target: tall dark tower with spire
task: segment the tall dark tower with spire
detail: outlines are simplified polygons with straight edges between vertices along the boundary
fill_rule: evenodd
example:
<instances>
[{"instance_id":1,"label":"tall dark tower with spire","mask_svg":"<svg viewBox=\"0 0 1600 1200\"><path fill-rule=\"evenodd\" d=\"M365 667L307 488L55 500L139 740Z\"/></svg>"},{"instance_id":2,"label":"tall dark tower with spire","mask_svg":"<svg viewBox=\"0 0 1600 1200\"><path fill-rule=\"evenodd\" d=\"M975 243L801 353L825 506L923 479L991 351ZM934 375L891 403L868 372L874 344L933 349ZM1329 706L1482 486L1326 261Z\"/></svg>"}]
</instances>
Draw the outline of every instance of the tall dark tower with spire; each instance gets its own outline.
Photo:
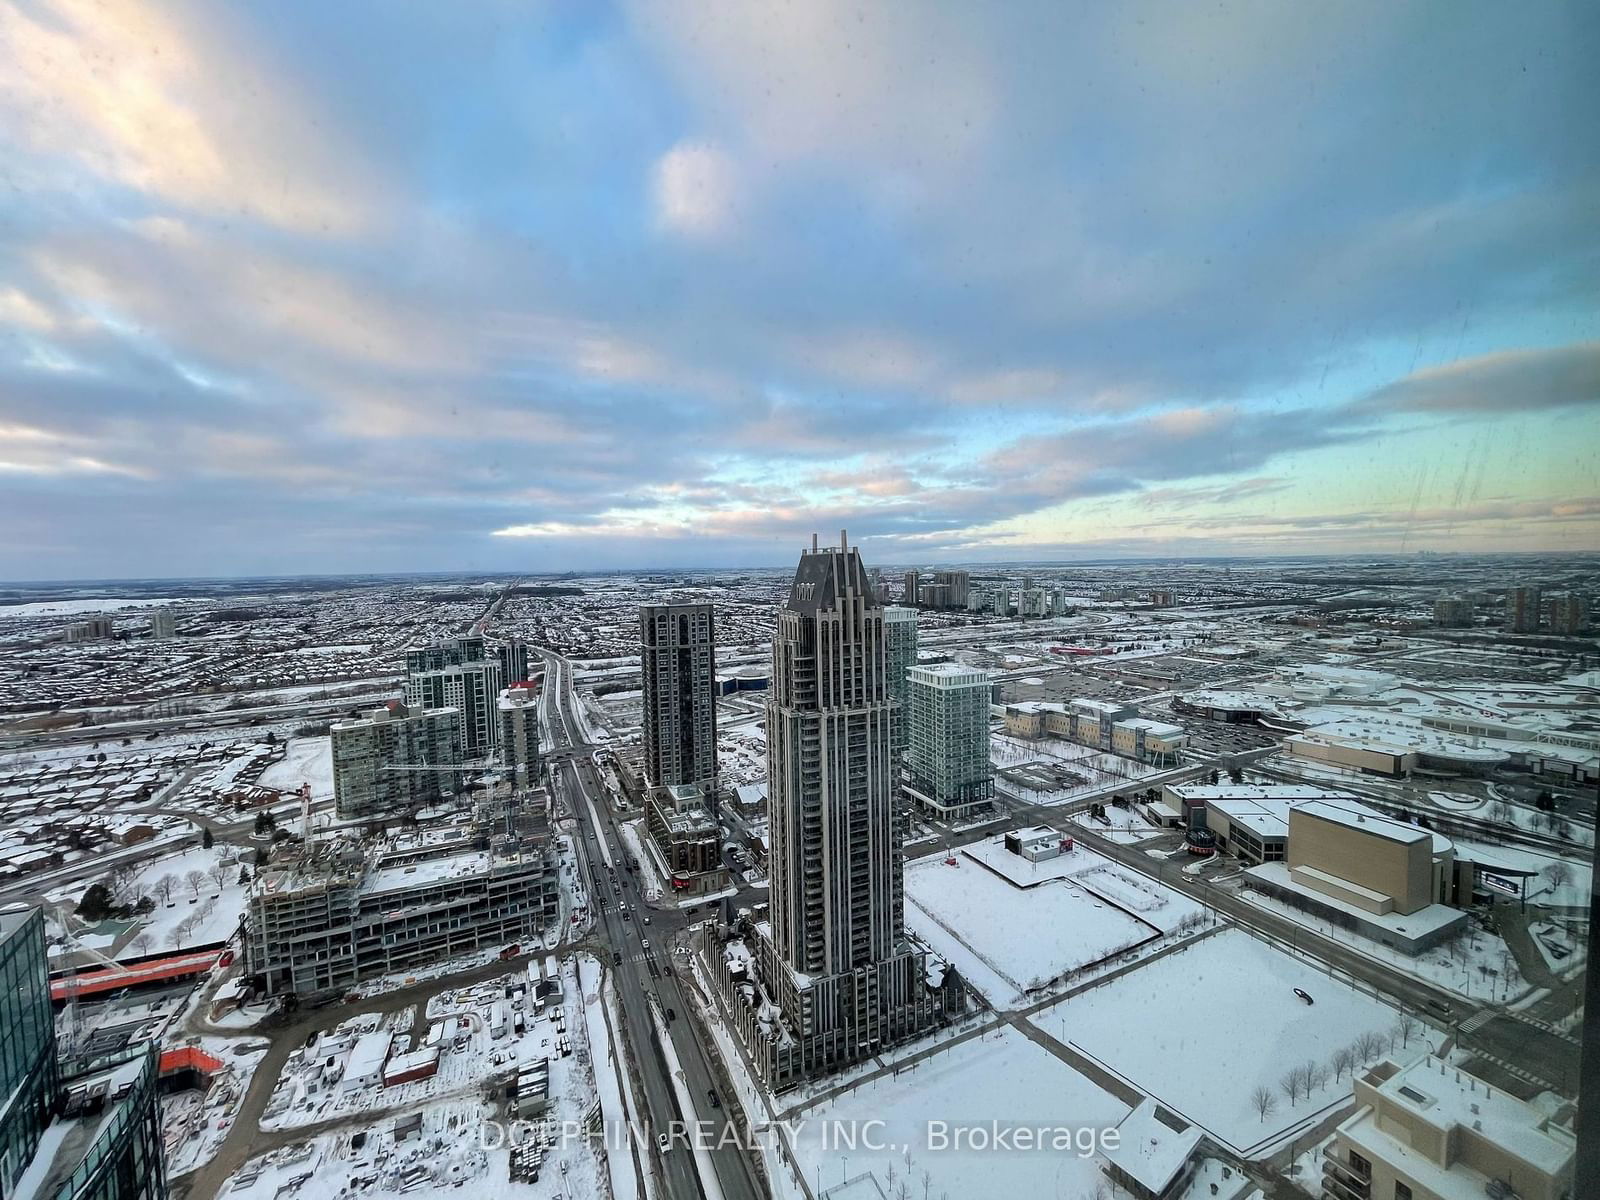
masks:
<instances>
[{"instance_id":1,"label":"tall dark tower with spire","mask_svg":"<svg viewBox=\"0 0 1600 1200\"><path fill-rule=\"evenodd\" d=\"M860 557L842 532L839 547L813 548L802 556L774 636L771 680L766 707L770 828L771 923L758 928L755 949L765 993L760 1025L769 1076L778 1085L849 1064L917 1034L946 1018L961 1003L961 985L941 962L930 973L927 954L907 939L903 917L903 825L894 801L897 766L893 723L898 703L890 686L884 608Z\"/></svg>"}]
</instances>

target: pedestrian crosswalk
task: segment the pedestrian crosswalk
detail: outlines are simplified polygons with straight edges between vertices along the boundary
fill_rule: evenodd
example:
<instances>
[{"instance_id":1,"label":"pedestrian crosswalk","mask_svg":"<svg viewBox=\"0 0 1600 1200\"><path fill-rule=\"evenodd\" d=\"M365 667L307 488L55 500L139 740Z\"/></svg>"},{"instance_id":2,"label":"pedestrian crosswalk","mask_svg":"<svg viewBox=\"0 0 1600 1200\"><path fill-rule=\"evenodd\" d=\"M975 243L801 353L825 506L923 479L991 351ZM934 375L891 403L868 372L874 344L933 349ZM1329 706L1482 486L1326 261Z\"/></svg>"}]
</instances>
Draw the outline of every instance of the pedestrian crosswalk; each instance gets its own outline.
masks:
<instances>
[{"instance_id":1,"label":"pedestrian crosswalk","mask_svg":"<svg viewBox=\"0 0 1600 1200\"><path fill-rule=\"evenodd\" d=\"M1497 1014L1493 1010L1485 1009L1476 1013L1461 1023L1459 1029L1460 1035L1465 1036L1476 1033L1493 1020Z\"/></svg>"}]
</instances>

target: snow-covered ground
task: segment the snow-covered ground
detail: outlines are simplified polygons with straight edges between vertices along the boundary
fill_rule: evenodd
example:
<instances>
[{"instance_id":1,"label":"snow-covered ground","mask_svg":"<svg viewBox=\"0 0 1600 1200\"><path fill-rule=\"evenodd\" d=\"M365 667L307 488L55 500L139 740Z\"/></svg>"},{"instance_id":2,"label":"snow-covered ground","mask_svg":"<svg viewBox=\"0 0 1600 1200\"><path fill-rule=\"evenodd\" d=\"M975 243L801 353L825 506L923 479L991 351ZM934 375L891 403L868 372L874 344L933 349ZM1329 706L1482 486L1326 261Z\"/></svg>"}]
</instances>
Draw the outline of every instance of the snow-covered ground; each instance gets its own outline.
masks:
<instances>
[{"instance_id":1,"label":"snow-covered ground","mask_svg":"<svg viewBox=\"0 0 1600 1200\"><path fill-rule=\"evenodd\" d=\"M1335 925L1253 889L1240 889L1240 898L1285 917L1304 927L1329 936L1359 953L1406 971L1472 999L1502 1003L1519 998L1530 987L1501 937L1472 927L1459 937L1414 957Z\"/></svg>"},{"instance_id":2,"label":"snow-covered ground","mask_svg":"<svg viewBox=\"0 0 1600 1200\"><path fill-rule=\"evenodd\" d=\"M905 874L908 918L913 930L921 934L926 919L952 936L1009 985L1010 995L988 997L994 1003L1009 1007L1020 1002L1023 996L1058 981L1064 974L1159 936L1158 930L1065 878L1052 878L1036 886L1020 888L962 854L951 867L941 855L909 864Z\"/></svg>"},{"instance_id":3,"label":"snow-covered ground","mask_svg":"<svg viewBox=\"0 0 1600 1200\"><path fill-rule=\"evenodd\" d=\"M1081 845L1056 858L1033 864L1005 850L1000 839L990 839L962 849L952 867L943 852L908 864L906 871L907 920L912 930L940 955L950 959L993 1005L1013 1008L1033 995L1064 983L1084 967L1198 921L1204 909L1176 892L1133 873Z\"/></svg>"},{"instance_id":4,"label":"snow-covered ground","mask_svg":"<svg viewBox=\"0 0 1600 1200\"><path fill-rule=\"evenodd\" d=\"M880 1192L868 1188L850 1195L895 1197L902 1182L909 1185L905 1195L919 1197L1090 1197L1104 1180L1096 1153L1100 1131L1114 1127L1128 1113L1128 1108L1012 1027L1001 1027L797 1114L796 1155L808 1186L824 1195L848 1179L873 1175ZM981 1149L969 1149L974 1137L1023 1127L1067 1131L1070 1146L1085 1145L1086 1153L1047 1144L1043 1148L996 1150L991 1140ZM872 1144L840 1148L837 1138L853 1129ZM787 1197L800 1195L792 1176L781 1172L776 1180ZM958 1130L967 1133L961 1149L951 1146Z\"/></svg>"},{"instance_id":5,"label":"snow-covered ground","mask_svg":"<svg viewBox=\"0 0 1600 1200\"><path fill-rule=\"evenodd\" d=\"M1129 793L1142 786L1140 781L1169 769L1140 763L1134 760L1057 737L1026 739L996 733L991 738L991 759L998 770L1009 771L1033 764L1046 771L1059 769L1077 776L1078 780L1066 780L1059 786L1030 786L1026 780L1010 775L1002 776L996 783L1003 791L1016 794L1028 802L1046 805L1062 804L1090 792L1122 785Z\"/></svg>"},{"instance_id":6,"label":"snow-covered ground","mask_svg":"<svg viewBox=\"0 0 1600 1200\"><path fill-rule=\"evenodd\" d=\"M289 739L284 757L265 769L258 781L264 786L290 792L296 791L304 783L310 782L312 800L330 799L333 794L330 737L297 737Z\"/></svg>"},{"instance_id":7,"label":"snow-covered ground","mask_svg":"<svg viewBox=\"0 0 1600 1200\"><path fill-rule=\"evenodd\" d=\"M1387 1052L1398 1014L1381 1002L1238 930L1228 929L1035 1014L1032 1023L1098 1060L1231 1148L1261 1154L1305 1118L1349 1096L1349 1078L1334 1079L1330 1068L1322 1085L1291 1103L1280 1083L1290 1067L1310 1062L1326 1069L1336 1052L1371 1034L1382 1043L1372 1058ZM1272 1092L1272 1110L1263 1119L1250 1100L1258 1086ZM1420 1026L1410 1034L1410 1047L1420 1047L1429 1031ZM1313 997L1312 1005L1294 995L1297 986Z\"/></svg>"},{"instance_id":8,"label":"snow-covered ground","mask_svg":"<svg viewBox=\"0 0 1600 1200\"><path fill-rule=\"evenodd\" d=\"M1134 844L1157 836L1166 831L1146 818L1137 806L1119 808L1108 804L1104 807L1106 822L1094 819L1087 812L1075 814L1070 818L1072 823L1113 843Z\"/></svg>"},{"instance_id":9,"label":"snow-covered ground","mask_svg":"<svg viewBox=\"0 0 1600 1200\"><path fill-rule=\"evenodd\" d=\"M511 1141L538 1135L495 1100L517 1073L543 1058L548 1063L550 1108L535 1122L554 1140L533 1195L609 1196L595 1143L559 1140L561 1122L580 1122L597 1098L585 1020L588 1007L572 960L561 967L562 997L537 1010L526 971L512 971L500 979L432 997L420 1023L414 1006L382 1017L372 1012L348 1019L339 1029L292 1055L262 1118L262 1129L293 1128L343 1116L351 1119L347 1128L248 1163L239 1175L260 1177L233 1190L263 1200L282 1195L283 1184L311 1170L317 1182L307 1196L342 1195L361 1177L376 1185L373 1193L412 1192L425 1197L470 1184L482 1195L505 1196L530 1194L510 1184ZM361 1033L389 1033L403 1046L424 1027L441 1031L438 1073L432 1077L387 1087L351 1085L325 1071L328 1061L351 1055L350 1045ZM392 1134L396 1117L421 1112L422 1135L397 1144ZM521 1012L527 1032L517 1036L513 1020ZM353 1144L357 1132L368 1135L359 1149ZM324 1076L311 1091L313 1075Z\"/></svg>"},{"instance_id":10,"label":"snow-covered ground","mask_svg":"<svg viewBox=\"0 0 1600 1200\"><path fill-rule=\"evenodd\" d=\"M268 1043L259 1039L237 1039L209 1035L184 1040L186 1044L194 1044L223 1063L206 1090L191 1089L169 1094L162 1099L161 1111L168 1177L178 1176L210 1160L225 1139L255 1069L267 1052Z\"/></svg>"},{"instance_id":11,"label":"snow-covered ground","mask_svg":"<svg viewBox=\"0 0 1600 1200\"><path fill-rule=\"evenodd\" d=\"M248 886L239 884L240 864L235 847L219 844L209 849L195 846L138 865L132 892L153 899L155 906L123 940L118 952L130 957L169 952L226 940L237 930L246 905ZM92 881L80 881L48 892L47 899L69 906L74 905ZM110 952L110 946L96 945L103 952ZM85 944L95 945L91 934Z\"/></svg>"}]
</instances>

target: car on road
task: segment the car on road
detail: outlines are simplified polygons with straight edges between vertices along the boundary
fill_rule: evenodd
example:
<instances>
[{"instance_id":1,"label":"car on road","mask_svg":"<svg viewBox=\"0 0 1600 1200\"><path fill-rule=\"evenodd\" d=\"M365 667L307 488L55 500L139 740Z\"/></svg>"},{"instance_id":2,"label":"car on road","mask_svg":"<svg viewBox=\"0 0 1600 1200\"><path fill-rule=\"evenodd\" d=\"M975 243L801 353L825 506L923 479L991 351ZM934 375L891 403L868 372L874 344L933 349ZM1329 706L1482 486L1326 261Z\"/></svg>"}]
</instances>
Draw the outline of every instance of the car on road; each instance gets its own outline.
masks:
<instances>
[{"instance_id":1,"label":"car on road","mask_svg":"<svg viewBox=\"0 0 1600 1200\"><path fill-rule=\"evenodd\" d=\"M641 943L643 949L648 950L650 947L649 938L644 938Z\"/></svg>"},{"instance_id":2,"label":"car on road","mask_svg":"<svg viewBox=\"0 0 1600 1200\"><path fill-rule=\"evenodd\" d=\"M620 965L622 961L622 956L620 951L613 950L613 961L614 965Z\"/></svg>"},{"instance_id":3,"label":"car on road","mask_svg":"<svg viewBox=\"0 0 1600 1200\"><path fill-rule=\"evenodd\" d=\"M1314 1004L1313 997L1307 992L1301 988L1295 987L1293 991L1295 995L1309 1005Z\"/></svg>"},{"instance_id":4,"label":"car on road","mask_svg":"<svg viewBox=\"0 0 1600 1200\"><path fill-rule=\"evenodd\" d=\"M714 1108L721 1108L720 1098L714 1088L708 1090L707 1094L710 1105Z\"/></svg>"},{"instance_id":5,"label":"car on road","mask_svg":"<svg viewBox=\"0 0 1600 1200\"><path fill-rule=\"evenodd\" d=\"M658 1150L663 1154L669 1151L672 1146L668 1137L665 1133L660 1133L657 1138Z\"/></svg>"},{"instance_id":6,"label":"car on road","mask_svg":"<svg viewBox=\"0 0 1600 1200\"><path fill-rule=\"evenodd\" d=\"M641 918L643 924L647 925L651 924L651 917L647 914Z\"/></svg>"}]
</instances>

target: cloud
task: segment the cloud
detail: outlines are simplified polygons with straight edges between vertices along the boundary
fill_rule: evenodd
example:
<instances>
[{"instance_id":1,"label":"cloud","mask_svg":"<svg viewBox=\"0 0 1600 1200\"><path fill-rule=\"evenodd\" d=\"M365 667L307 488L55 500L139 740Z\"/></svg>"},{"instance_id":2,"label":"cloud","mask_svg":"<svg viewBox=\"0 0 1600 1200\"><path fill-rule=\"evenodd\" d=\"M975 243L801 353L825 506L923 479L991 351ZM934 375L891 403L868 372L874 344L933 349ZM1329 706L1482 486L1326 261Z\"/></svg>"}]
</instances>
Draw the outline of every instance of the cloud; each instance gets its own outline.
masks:
<instances>
[{"instance_id":1,"label":"cloud","mask_svg":"<svg viewBox=\"0 0 1600 1200\"><path fill-rule=\"evenodd\" d=\"M1361 400L1360 407L1373 412L1410 412L1440 414L1482 413L1487 414L1512 413L1600 404L1600 340L1570 345L1502 351L1416 372L1372 391Z\"/></svg>"},{"instance_id":2,"label":"cloud","mask_svg":"<svg viewBox=\"0 0 1600 1200\"><path fill-rule=\"evenodd\" d=\"M1594 394L1600 144L1569 135L1593 103L1594 26L1553 2L1445 22L1425 4L1375 23L1363 9L1317 5L1286 15L1228 1L1180 18L1156 6L1016 5L997 12L913 5L566 6L528 15L369 2L207 5L33 0L0 11L0 147L8 202L0 258L0 425L39 434L5 444L0 506L28 516L0 535L0 573L31 575L41 545L55 574L102 573L114 553L148 570L194 569L205 547L253 546L263 568L320 553L334 568L613 563L787 558L809 526L848 526L886 554L1010 552L1153 522L1271 545L1324 544L1332 525L1273 523L1359 508L1377 539L1423 514L1587 496L1587 446L1574 432ZM1527 514L1410 526L1443 538L1576 537L1595 517ZM1375 485L1348 505L1350 463L1370 464ZM278 527L243 507L284 510Z\"/></svg>"},{"instance_id":3,"label":"cloud","mask_svg":"<svg viewBox=\"0 0 1600 1200\"><path fill-rule=\"evenodd\" d=\"M129 0L48 0L35 6L9 5L0 10L0 45L10 69L0 74L0 98L19 120L12 127L22 149L33 155L68 153L80 169L197 212L246 216L295 231L334 233L359 228L369 219L369 180L363 176L356 147L340 142L316 112L301 107L302 92L289 80L273 76L262 59L215 22L198 20L193 9L184 20L172 6Z\"/></svg>"},{"instance_id":4,"label":"cloud","mask_svg":"<svg viewBox=\"0 0 1600 1200\"><path fill-rule=\"evenodd\" d=\"M701 141L677 144L658 160L652 174L653 196L659 223L669 231L699 238L713 237L727 232L733 223L738 187L736 170L730 157L718 147Z\"/></svg>"}]
</instances>

